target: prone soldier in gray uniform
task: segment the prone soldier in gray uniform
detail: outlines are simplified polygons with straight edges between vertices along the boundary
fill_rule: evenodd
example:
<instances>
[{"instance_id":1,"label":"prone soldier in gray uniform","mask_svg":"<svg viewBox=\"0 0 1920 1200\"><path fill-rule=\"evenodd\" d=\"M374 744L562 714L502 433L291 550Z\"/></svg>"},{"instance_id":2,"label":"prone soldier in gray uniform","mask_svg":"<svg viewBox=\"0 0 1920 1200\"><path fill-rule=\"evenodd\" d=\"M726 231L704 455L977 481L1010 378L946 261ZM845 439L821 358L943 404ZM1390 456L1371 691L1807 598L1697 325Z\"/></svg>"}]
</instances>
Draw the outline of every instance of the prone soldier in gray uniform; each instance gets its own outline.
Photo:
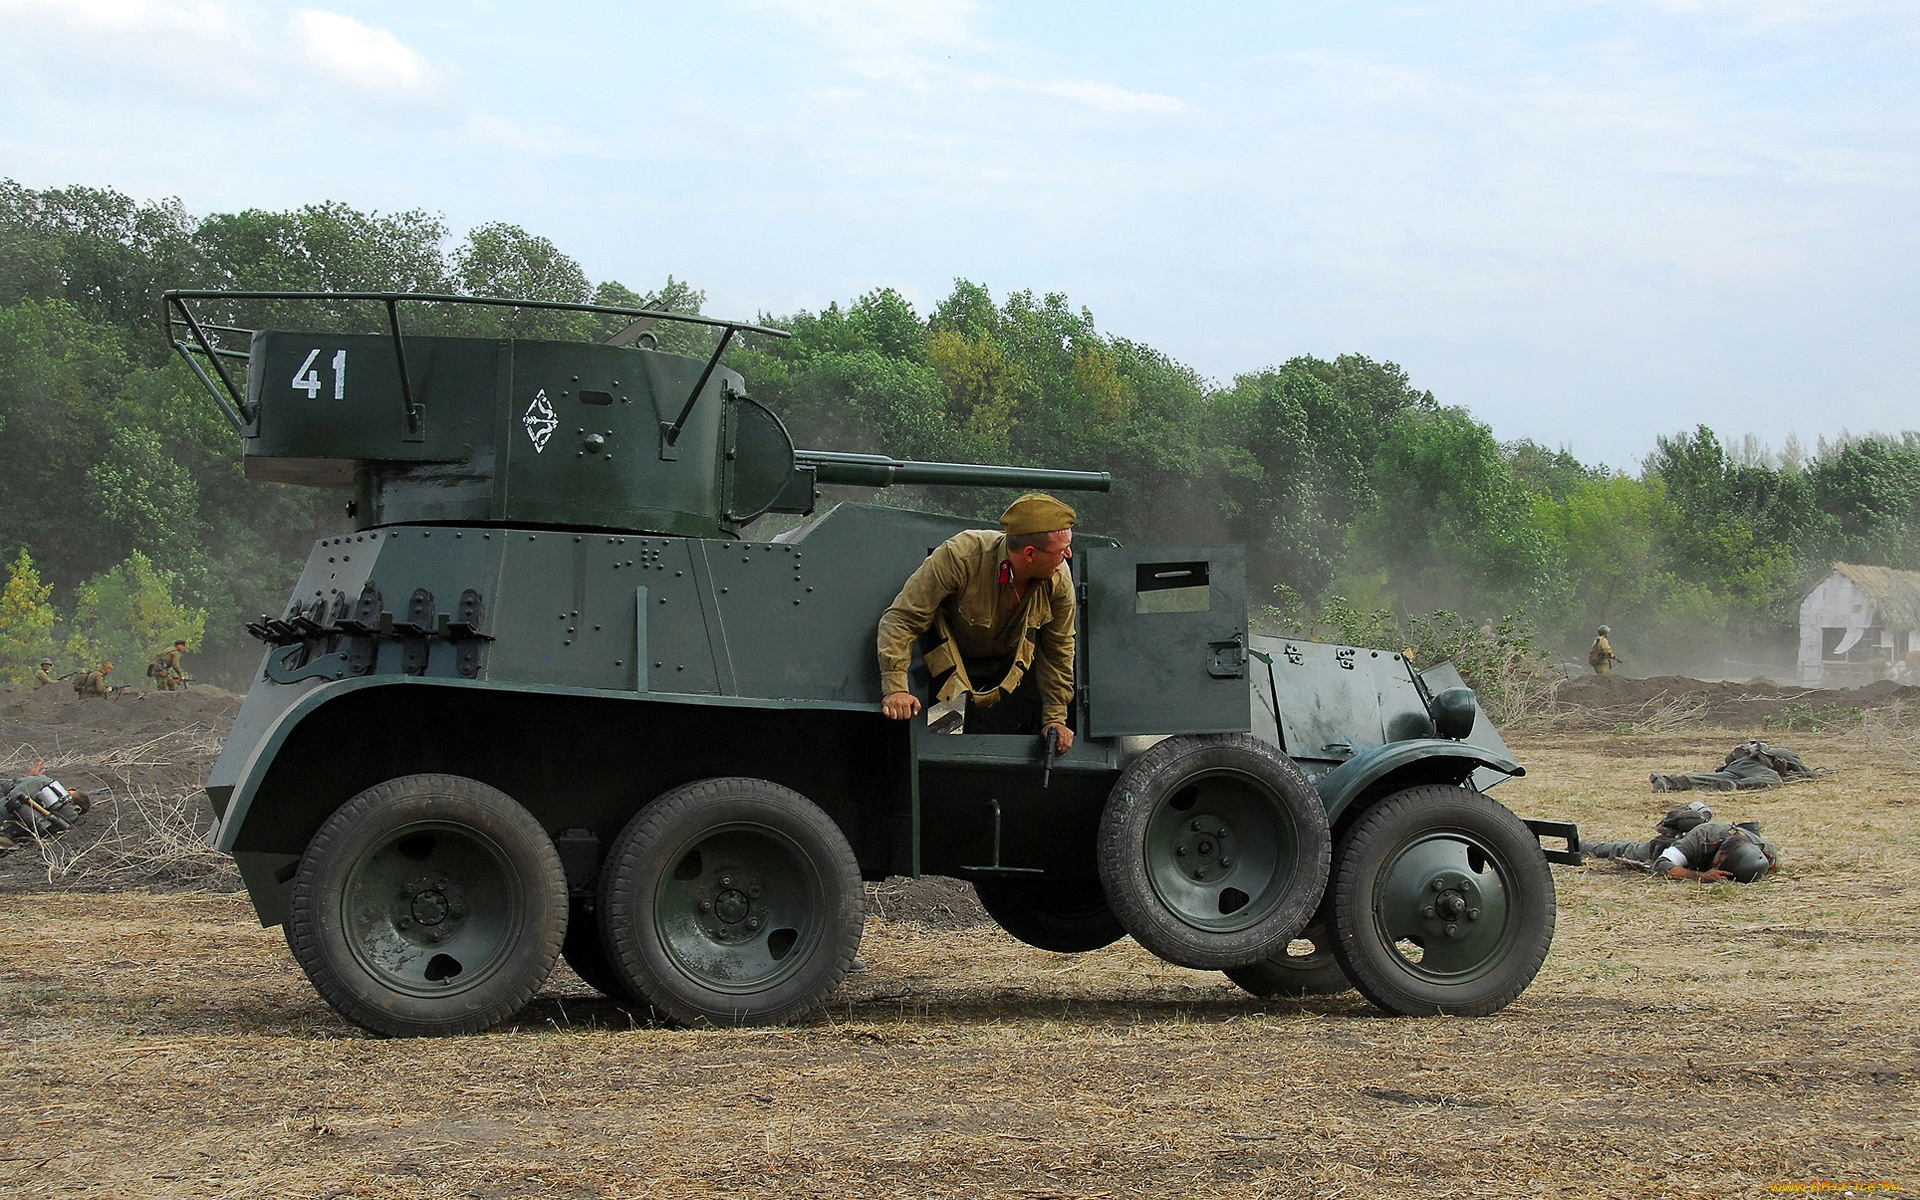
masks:
<instances>
[{"instance_id":1,"label":"prone soldier in gray uniform","mask_svg":"<svg viewBox=\"0 0 1920 1200\"><path fill-rule=\"evenodd\" d=\"M1736 746L1726 757L1718 771L1682 775L1654 773L1649 778L1653 791L1660 792L1703 789L1727 791L1772 788L1791 780L1817 778L1825 772L1807 766L1798 753L1755 740Z\"/></svg>"},{"instance_id":2,"label":"prone soldier in gray uniform","mask_svg":"<svg viewBox=\"0 0 1920 1200\"><path fill-rule=\"evenodd\" d=\"M1778 868L1779 857L1776 848L1760 837L1758 823L1736 824L1711 820L1713 811L1698 800L1671 810L1661 822L1655 837L1644 842L1608 841L1582 845L1581 849L1592 858L1632 861L1673 878L1708 883L1730 880L1749 884Z\"/></svg>"},{"instance_id":3,"label":"prone soldier in gray uniform","mask_svg":"<svg viewBox=\"0 0 1920 1200\"><path fill-rule=\"evenodd\" d=\"M46 774L43 761L36 764L28 776L0 780L0 855L14 850L23 839L43 839L71 830L91 808L91 799L85 791L71 790Z\"/></svg>"}]
</instances>

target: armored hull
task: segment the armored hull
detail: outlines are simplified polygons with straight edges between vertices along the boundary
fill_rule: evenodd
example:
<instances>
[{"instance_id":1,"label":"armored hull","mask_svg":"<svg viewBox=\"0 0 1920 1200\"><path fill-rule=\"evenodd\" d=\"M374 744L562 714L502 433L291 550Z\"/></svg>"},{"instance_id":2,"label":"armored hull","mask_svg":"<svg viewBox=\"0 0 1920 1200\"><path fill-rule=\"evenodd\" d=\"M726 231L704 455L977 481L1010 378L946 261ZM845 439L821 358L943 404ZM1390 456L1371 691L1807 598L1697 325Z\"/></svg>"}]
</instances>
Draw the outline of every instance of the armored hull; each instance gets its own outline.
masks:
<instances>
[{"instance_id":1,"label":"armored hull","mask_svg":"<svg viewBox=\"0 0 1920 1200\"><path fill-rule=\"evenodd\" d=\"M1575 829L1515 818L1483 792L1520 769L1450 667L1418 674L1396 653L1250 635L1243 553L1236 547L1130 547L1079 529L1071 569L1078 603L1072 750L1057 756L1036 736L943 731L882 717L874 628L904 579L946 538L981 521L867 504L843 504L770 541L744 535L763 512L812 513L821 483L925 482L1105 489L1105 475L801 451L719 360L734 324L706 362L629 346L406 337L396 314L391 338L266 331L231 351L192 318L193 294L170 294L182 348L237 426L253 476L352 489L354 529L317 542L284 610L249 626L268 649L207 789L219 818L212 840L236 858L262 923L287 925L290 946L320 992L349 1019L388 1035L476 1032L517 1012L562 954L594 986L684 1023L778 1022L809 1012L837 987L860 942L863 880L934 873L968 880L1010 933L1046 950L1083 951L1130 934L1169 962L1220 970L1260 994L1358 988L1395 1013L1496 1012L1529 984L1552 938L1551 858L1578 860ZM911 683L924 696L933 682L916 652ZM1568 850L1542 851L1541 834L1566 838Z\"/></svg>"}]
</instances>

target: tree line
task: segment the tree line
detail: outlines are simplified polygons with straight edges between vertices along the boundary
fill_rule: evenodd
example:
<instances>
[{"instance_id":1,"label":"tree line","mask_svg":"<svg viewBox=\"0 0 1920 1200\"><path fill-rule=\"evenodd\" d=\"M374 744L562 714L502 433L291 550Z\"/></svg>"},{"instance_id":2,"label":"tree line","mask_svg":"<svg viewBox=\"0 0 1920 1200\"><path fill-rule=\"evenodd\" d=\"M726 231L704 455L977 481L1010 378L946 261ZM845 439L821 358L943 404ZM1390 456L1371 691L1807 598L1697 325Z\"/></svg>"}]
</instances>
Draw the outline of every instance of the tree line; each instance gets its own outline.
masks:
<instances>
[{"instance_id":1,"label":"tree line","mask_svg":"<svg viewBox=\"0 0 1920 1200\"><path fill-rule=\"evenodd\" d=\"M1664 437L1628 472L1528 441L1502 442L1466 408L1419 388L1401 366L1362 355L1298 356L1216 383L1150 345L1101 332L1090 312L1062 295L1020 291L996 300L985 286L962 279L925 314L887 288L812 312L756 315L792 338L741 338L725 359L805 446L931 459L1112 470L1112 494L1074 497L1087 526L1132 542L1245 544L1255 599L1277 623L1414 639L1421 629L1481 627L1578 658L1597 623L1611 623L1631 669L1699 669L1704 629L1755 662L1788 654L1799 596L1837 559L1910 569L1920 566L1920 434L1847 436L1775 454L1700 426ZM365 213L338 202L192 217L175 201L141 202L108 188L31 189L0 180L0 440L12 469L0 521L0 667L14 677L31 657L142 656L180 635L237 675L254 659L241 622L281 605L313 538L343 523L340 495L244 479L235 436L166 345L157 298L166 287L440 292L701 311L703 293L672 276L646 292L601 281L547 239L508 223L486 223L459 237L430 213ZM441 308L408 320L415 332L544 337L602 337L623 322L589 314ZM230 303L208 315L240 327L383 329L370 305ZM991 513L1004 495L950 492L881 498ZM702 354L712 335L675 327L663 348Z\"/></svg>"}]
</instances>

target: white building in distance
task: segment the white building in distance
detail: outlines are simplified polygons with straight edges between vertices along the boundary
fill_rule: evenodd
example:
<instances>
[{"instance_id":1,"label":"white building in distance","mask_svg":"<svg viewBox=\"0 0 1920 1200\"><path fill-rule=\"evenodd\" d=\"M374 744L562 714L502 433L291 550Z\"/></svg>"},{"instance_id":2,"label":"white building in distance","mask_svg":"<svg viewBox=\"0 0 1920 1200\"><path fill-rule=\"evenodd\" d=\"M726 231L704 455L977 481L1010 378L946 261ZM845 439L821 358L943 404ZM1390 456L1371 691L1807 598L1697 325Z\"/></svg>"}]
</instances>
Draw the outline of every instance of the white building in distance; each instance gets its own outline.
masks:
<instances>
[{"instance_id":1,"label":"white building in distance","mask_svg":"<svg viewBox=\"0 0 1920 1200\"><path fill-rule=\"evenodd\" d=\"M1800 607L1799 681L1804 686L1828 688L1854 687L1886 678L1920 686L1920 573L1836 562L1832 571L1805 596Z\"/></svg>"}]
</instances>

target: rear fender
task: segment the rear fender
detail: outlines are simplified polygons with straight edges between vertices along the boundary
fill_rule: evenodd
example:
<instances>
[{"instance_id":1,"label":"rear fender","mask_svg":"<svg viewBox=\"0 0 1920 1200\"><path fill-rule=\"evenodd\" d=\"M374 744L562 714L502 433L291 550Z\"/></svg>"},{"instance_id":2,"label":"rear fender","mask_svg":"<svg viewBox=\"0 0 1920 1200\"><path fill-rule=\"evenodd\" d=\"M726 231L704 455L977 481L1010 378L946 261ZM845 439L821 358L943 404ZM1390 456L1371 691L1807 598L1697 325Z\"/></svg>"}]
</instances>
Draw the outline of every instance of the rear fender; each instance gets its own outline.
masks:
<instances>
[{"instance_id":1,"label":"rear fender","mask_svg":"<svg viewBox=\"0 0 1920 1200\"><path fill-rule=\"evenodd\" d=\"M597 873L600 854L647 800L696 779L738 775L766 779L799 792L819 805L845 832L868 879L906 871L911 861L911 811L902 801L907 748L903 724L884 720L873 706L824 701L751 702L729 697L612 696L585 689L501 687L478 681L378 676L328 683L296 696L262 695L256 715L235 724L247 737L230 743L207 786L222 817L209 842L233 854L264 924L282 920L294 870L312 835L332 812L362 790L389 779L416 773L451 773L494 786L524 805L547 830L570 847L569 882L584 893Z\"/></svg>"}]
</instances>

